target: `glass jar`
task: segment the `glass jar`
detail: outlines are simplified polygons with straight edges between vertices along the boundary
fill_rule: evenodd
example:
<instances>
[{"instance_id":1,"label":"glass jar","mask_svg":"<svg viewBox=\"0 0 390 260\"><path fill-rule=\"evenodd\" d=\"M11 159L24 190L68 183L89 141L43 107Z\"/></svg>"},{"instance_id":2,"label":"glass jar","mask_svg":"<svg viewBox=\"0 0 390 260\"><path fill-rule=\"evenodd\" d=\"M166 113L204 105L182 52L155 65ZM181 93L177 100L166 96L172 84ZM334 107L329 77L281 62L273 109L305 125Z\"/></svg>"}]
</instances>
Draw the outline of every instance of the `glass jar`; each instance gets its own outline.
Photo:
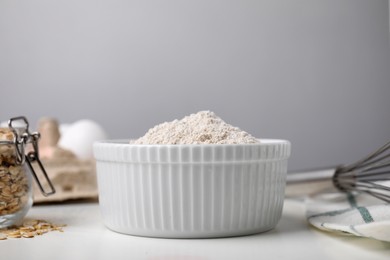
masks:
<instances>
[{"instance_id":1,"label":"glass jar","mask_svg":"<svg viewBox=\"0 0 390 260\"><path fill-rule=\"evenodd\" d=\"M24 117L17 117L9 120L9 128L0 128L0 228L3 228L20 224L30 208L33 202L32 193L32 176L34 177L42 193L47 196L55 193L55 190L48 177L44 168L39 159L38 152L38 145L39 133L29 133L28 128L28 120ZM37 162L39 168L41 173L48 183L51 190L47 193L43 188L32 164L33 162ZM21 127L14 127L13 122L21 120L24 125ZM32 148L30 152L26 153L26 145L31 144Z\"/></svg>"}]
</instances>

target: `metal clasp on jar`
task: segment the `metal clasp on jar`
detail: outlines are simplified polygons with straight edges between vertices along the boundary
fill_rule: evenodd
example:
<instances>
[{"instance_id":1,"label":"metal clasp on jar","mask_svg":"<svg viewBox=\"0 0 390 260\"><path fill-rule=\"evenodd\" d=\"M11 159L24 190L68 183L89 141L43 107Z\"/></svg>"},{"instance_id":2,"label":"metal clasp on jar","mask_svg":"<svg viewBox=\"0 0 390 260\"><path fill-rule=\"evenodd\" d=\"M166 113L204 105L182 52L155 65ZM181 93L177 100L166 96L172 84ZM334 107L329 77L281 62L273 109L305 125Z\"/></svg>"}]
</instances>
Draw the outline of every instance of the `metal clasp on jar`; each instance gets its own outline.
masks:
<instances>
[{"instance_id":1,"label":"metal clasp on jar","mask_svg":"<svg viewBox=\"0 0 390 260\"><path fill-rule=\"evenodd\" d=\"M9 119L8 124L14 135L14 139L12 143L15 147L16 163L20 165L26 163L30 170L40 190L44 196L48 196L53 194L56 192L54 187L50 179L47 174L45 169L39 158L39 152L38 141L41 135L37 132L30 133L28 120L24 116L20 116ZM44 178L49 185L49 189L47 192L44 188L39 178L32 165L33 162L37 162L38 166L42 173ZM31 143L33 150L26 154L26 147L27 143ZM22 126L15 127L15 122L22 122Z\"/></svg>"}]
</instances>

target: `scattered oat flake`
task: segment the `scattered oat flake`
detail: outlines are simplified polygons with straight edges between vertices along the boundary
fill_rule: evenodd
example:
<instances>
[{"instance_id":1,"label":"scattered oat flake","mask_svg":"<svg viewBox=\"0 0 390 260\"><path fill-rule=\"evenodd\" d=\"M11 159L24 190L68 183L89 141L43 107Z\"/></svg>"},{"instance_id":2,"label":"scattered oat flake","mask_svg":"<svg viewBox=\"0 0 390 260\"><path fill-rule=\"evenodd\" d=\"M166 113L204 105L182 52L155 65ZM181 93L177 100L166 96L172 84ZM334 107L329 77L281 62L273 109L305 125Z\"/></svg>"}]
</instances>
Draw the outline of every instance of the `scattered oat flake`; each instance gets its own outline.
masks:
<instances>
[{"instance_id":1,"label":"scattered oat flake","mask_svg":"<svg viewBox=\"0 0 390 260\"><path fill-rule=\"evenodd\" d=\"M2 229L0 229L0 240L5 240L9 238L33 238L36 236L42 235L51 231L56 231L63 232L63 228L67 225L56 225L44 220L30 220L23 221L23 224L18 226L14 226Z\"/></svg>"}]
</instances>

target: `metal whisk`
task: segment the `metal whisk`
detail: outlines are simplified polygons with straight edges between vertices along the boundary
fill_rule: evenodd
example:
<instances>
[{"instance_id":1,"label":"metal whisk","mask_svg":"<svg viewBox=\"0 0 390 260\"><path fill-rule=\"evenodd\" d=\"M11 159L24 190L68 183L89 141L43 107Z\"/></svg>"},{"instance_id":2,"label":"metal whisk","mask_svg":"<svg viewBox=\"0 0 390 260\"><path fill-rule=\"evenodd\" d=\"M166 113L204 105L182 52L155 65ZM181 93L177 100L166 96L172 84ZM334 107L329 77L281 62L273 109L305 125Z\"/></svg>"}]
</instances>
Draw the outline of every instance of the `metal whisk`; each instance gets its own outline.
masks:
<instances>
[{"instance_id":1,"label":"metal whisk","mask_svg":"<svg viewBox=\"0 0 390 260\"><path fill-rule=\"evenodd\" d=\"M307 195L322 192L332 187L344 192L350 192L352 191L363 192L390 203L390 186L386 186L384 182L390 181L390 142L389 142L364 158L350 165L344 165L332 168L314 170L296 173L291 173L287 175L287 179L286 196Z\"/></svg>"}]
</instances>

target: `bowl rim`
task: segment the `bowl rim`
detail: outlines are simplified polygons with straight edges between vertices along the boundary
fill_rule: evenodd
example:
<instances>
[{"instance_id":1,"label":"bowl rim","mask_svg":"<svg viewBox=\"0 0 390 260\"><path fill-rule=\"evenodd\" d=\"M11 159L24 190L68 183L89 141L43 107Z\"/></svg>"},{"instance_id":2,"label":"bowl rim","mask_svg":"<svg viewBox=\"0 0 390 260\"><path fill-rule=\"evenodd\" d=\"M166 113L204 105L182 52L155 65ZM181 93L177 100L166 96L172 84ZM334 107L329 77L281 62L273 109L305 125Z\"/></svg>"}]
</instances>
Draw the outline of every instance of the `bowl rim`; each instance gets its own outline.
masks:
<instances>
[{"instance_id":1,"label":"bowl rim","mask_svg":"<svg viewBox=\"0 0 390 260\"><path fill-rule=\"evenodd\" d=\"M258 138L259 143L248 143L226 144L133 144L129 142L135 139L108 139L95 141L93 145L112 145L124 147L145 147L149 148L156 147L168 147L166 148L175 147L185 148L187 147L191 148L196 147L224 147L253 146L251 147L258 146L268 146L284 144L285 145L291 145L291 142L285 139L263 138Z\"/></svg>"},{"instance_id":2,"label":"bowl rim","mask_svg":"<svg viewBox=\"0 0 390 260\"><path fill-rule=\"evenodd\" d=\"M96 161L114 162L142 164L203 164L249 163L264 161L273 161L284 160L290 157L291 151L291 146L289 141L280 139L259 139L263 142L254 144L197 144L175 145L157 145L131 144L129 139L118 139L114 140L108 140L96 141L93 146L94 157Z\"/></svg>"}]
</instances>

